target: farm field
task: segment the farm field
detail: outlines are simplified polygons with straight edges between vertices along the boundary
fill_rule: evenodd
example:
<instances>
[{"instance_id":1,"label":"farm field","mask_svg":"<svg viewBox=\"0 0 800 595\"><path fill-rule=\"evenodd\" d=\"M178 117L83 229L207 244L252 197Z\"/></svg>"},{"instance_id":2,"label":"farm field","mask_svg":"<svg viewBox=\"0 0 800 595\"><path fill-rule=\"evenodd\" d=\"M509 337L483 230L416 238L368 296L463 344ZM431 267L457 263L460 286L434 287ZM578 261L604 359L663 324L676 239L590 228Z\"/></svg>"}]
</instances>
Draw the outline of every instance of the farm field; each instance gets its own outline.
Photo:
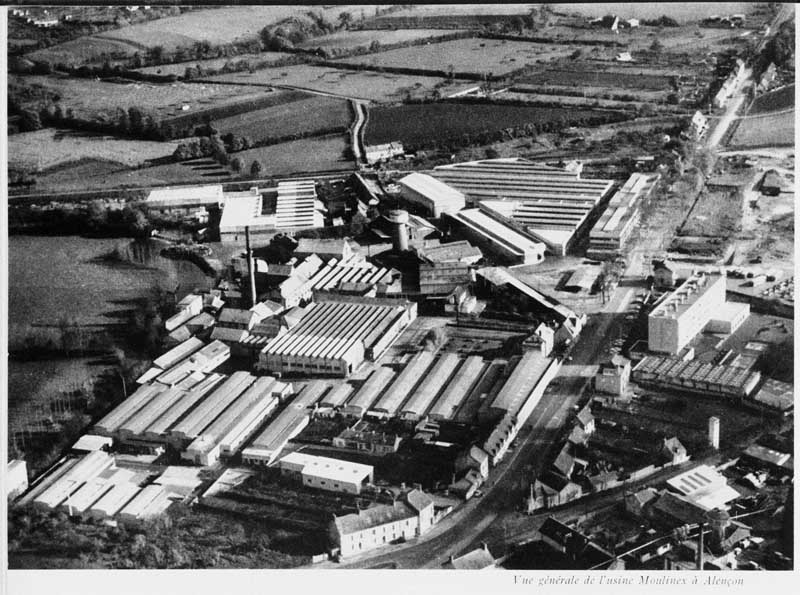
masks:
<instances>
[{"instance_id":1,"label":"farm field","mask_svg":"<svg viewBox=\"0 0 800 595\"><path fill-rule=\"evenodd\" d=\"M52 64L64 64L68 66L77 66L100 62L110 58L127 56L141 50L139 46L126 41L95 37L84 37L47 48L36 50L26 55L30 60Z\"/></svg>"},{"instance_id":2,"label":"farm field","mask_svg":"<svg viewBox=\"0 0 800 595\"><path fill-rule=\"evenodd\" d=\"M450 29L400 29L398 30L362 30L342 31L308 40L300 44L299 47L306 48L321 48L325 50L336 49L345 50L363 46L368 47L373 41L385 45L405 42L451 34L457 31Z\"/></svg>"},{"instance_id":3,"label":"farm field","mask_svg":"<svg viewBox=\"0 0 800 595\"><path fill-rule=\"evenodd\" d=\"M697 27L659 28L642 26L636 29L625 29L618 34L601 29L588 28L584 29L561 25L557 25L544 30L542 34L550 38L572 41L583 45L601 42L614 42L619 47L617 51L626 50L632 52L638 52L649 49L653 42L657 39L666 52L698 52L710 44L716 44L722 40L735 39L743 34L741 30L711 29ZM633 58L637 59L636 53Z\"/></svg>"},{"instance_id":4,"label":"farm field","mask_svg":"<svg viewBox=\"0 0 800 595\"><path fill-rule=\"evenodd\" d=\"M407 92L413 97L424 97L436 88L446 83L444 79L426 76L413 76L361 71L340 70L332 68L304 65L293 66L262 70L252 73L236 73L211 77L209 80L216 83L237 83L247 85L282 85L340 96L379 102L401 101ZM450 93L473 85L455 84L446 87Z\"/></svg>"},{"instance_id":5,"label":"farm field","mask_svg":"<svg viewBox=\"0 0 800 595\"><path fill-rule=\"evenodd\" d=\"M545 70L539 73L519 79L518 83L538 86L602 87L616 89L657 90L661 91L670 89L673 77L666 76L612 72L592 71L556 69L552 70Z\"/></svg>"},{"instance_id":6,"label":"farm field","mask_svg":"<svg viewBox=\"0 0 800 595\"><path fill-rule=\"evenodd\" d=\"M454 40L428 45L402 48L365 56L351 57L340 62L352 64L364 64L379 67L412 68L448 72L451 66L454 72L487 73L502 75L535 63L544 63L570 55L577 48L566 45L557 46L521 41L511 41L474 38Z\"/></svg>"},{"instance_id":7,"label":"farm field","mask_svg":"<svg viewBox=\"0 0 800 595\"><path fill-rule=\"evenodd\" d=\"M655 19L663 14L684 23L696 21L717 14L747 13L751 11L755 3L749 2L675 2L673 3L630 3L626 4L604 3L580 3L565 5L553 5L557 11L570 14L574 13L587 17L601 17L608 14L615 14L621 18Z\"/></svg>"},{"instance_id":8,"label":"farm field","mask_svg":"<svg viewBox=\"0 0 800 595\"><path fill-rule=\"evenodd\" d=\"M516 15L528 14L535 5L531 4L493 4L489 5L481 4L424 4L413 6L390 14L394 17L433 16L468 15Z\"/></svg>"},{"instance_id":9,"label":"farm field","mask_svg":"<svg viewBox=\"0 0 800 595\"><path fill-rule=\"evenodd\" d=\"M48 192L63 191L94 190L109 188L140 186L157 186L184 183L213 183L226 182L232 178L231 170L209 159L204 159L133 169L103 160L91 159L83 159L76 162L70 163L68 167L57 167L36 177L36 191Z\"/></svg>"},{"instance_id":10,"label":"farm field","mask_svg":"<svg viewBox=\"0 0 800 595\"><path fill-rule=\"evenodd\" d=\"M783 146L790 146L794 144L795 138L795 113L793 109L771 114L766 114L746 117L741 119L729 145L735 147L740 147Z\"/></svg>"},{"instance_id":11,"label":"farm field","mask_svg":"<svg viewBox=\"0 0 800 595\"><path fill-rule=\"evenodd\" d=\"M223 7L191 11L177 16L164 18L121 28L48 48L47 54L42 54L40 59L49 61L48 56L58 57L55 62L87 63L101 60L103 52L108 53L108 48L115 48L129 56L155 46L162 46L167 53L181 46L187 48L200 41L207 41L214 45L255 38L264 27L291 17L304 17L310 6L287 5ZM314 11L323 15L328 21L335 21L343 10L358 15L364 7L357 5L336 5L325 7L313 7Z\"/></svg>"},{"instance_id":12,"label":"farm field","mask_svg":"<svg viewBox=\"0 0 800 595\"><path fill-rule=\"evenodd\" d=\"M727 237L734 235L741 221L743 209L743 201L741 196L734 192L704 190L689 214L679 233L683 236L697 236L710 237L714 236Z\"/></svg>"},{"instance_id":13,"label":"farm field","mask_svg":"<svg viewBox=\"0 0 800 595\"><path fill-rule=\"evenodd\" d=\"M221 134L232 133L237 136L247 136L256 141L273 138L282 138L294 134L302 134L320 131L329 131L335 128L345 130L350 125L352 118L347 100L321 96L309 96L308 98L245 113L231 117L213 120L213 125Z\"/></svg>"},{"instance_id":14,"label":"farm field","mask_svg":"<svg viewBox=\"0 0 800 595\"><path fill-rule=\"evenodd\" d=\"M795 107L795 88L793 84L788 86L764 94L756 98L748 111L748 115L753 115L783 110Z\"/></svg>"},{"instance_id":15,"label":"farm field","mask_svg":"<svg viewBox=\"0 0 800 595\"><path fill-rule=\"evenodd\" d=\"M18 134L8 136L9 166L21 168L27 171L41 171L67 163L85 159L98 159L130 167L138 166L149 160L166 157L172 154L179 142L163 142L123 139L102 135L49 128Z\"/></svg>"},{"instance_id":16,"label":"farm field","mask_svg":"<svg viewBox=\"0 0 800 595\"><path fill-rule=\"evenodd\" d=\"M443 103L390 107L381 107L370 110L365 136L366 144L379 144L398 140L407 145L428 145L432 140L459 137L463 135L497 131L508 127L557 121L567 125L597 115L598 111L567 108L550 108L504 105Z\"/></svg>"},{"instance_id":17,"label":"farm field","mask_svg":"<svg viewBox=\"0 0 800 595\"><path fill-rule=\"evenodd\" d=\"M237 63L241 61L246 61L254 65L261 63L273 63L291 56L287 54L279 52L262 52L258 53L242 54L234 56L202 60L196 60L171 64L166 64L155 66L144 67L134 70L144 74L169 75L183 76L187 68L191 67L194 68L199 67L203 69L216 70L223 68L226 63Z\"/></svg>"},{"instance_id":18,"label":"farm field","mask_svg":"<svg viewBox=\"0 0 800 595\"><path fill-rule=\"evenodd\" d=\"M248 170L253 160L259 160L264 167L263 176L284 175L317 171L332 170L354 170L354 162L350 159L345 159L344 153L348 146L348 140L346 135L327 135L329 136L309 138L241 151L231 155L243 159Z\"/></svg>"},{"instance_id":19,"label":"farm field","mask_svg":"<svg viewBox=\"0 0 800 595\"><path fill-rule=\"evenodd\" d=\"M156 84L137 82L118 83L76 78L44 76L9 77L11 81L24 84L39 85L60 95L60 102L64 109L72 108L76 117L93 118L104 113L108 116L112 116L117 107L127 109L133 106L160 119L190 113L181 109L182 105L189 105L192 111L263 97L266 92L264 88L243 86L236 87L211 84L188 84L179 82L163 84Z\"/></svg>"}]
</instances>

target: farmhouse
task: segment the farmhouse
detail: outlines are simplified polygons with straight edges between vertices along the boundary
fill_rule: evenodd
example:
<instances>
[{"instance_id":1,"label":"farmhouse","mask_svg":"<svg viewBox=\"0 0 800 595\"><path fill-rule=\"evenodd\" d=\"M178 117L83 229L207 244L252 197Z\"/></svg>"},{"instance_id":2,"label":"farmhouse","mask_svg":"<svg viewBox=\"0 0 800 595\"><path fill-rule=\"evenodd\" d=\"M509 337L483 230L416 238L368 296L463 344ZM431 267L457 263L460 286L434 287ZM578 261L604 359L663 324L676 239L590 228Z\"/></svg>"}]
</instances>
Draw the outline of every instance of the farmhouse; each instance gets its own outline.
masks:
<instances>
[{"instance_id":1,"label":"farmhouse","mask_svg":"<svg viewBox=\"0 0 800 595\"><path fill-rule=\"evenodd\" d=\"M433 173L434 177L463 193L471 204L475 203L483 213L546 245L553 254L564 255L594 208L608 195L613 186L612 180L582 179L579 170L538 165L521 159L493 159L436 167Z\"/></svg>"},{"instance_id":2,"label":"farmhouse","mask_svg":"<svg viewBox=\"0 0 800 595\"><path fill-rule=\"evenodd\" d=\"M368 164L372 165L376 163L396 157L404 154L404 148L401 142L397 141L378 145L369 145L364 147L365 155Z\"/></svg>"},{"instance_id":3,"label":"farmhouse","mask_svg":"<svg viewBox=\"0 0 800 595\"><path fill-rule=\"evenodd\" d=\"M381 504L346 515L335 517L329 527L330 540L339 550L339 556L345 557L367 551L399 539L409 539L426 533L433 524L434 508L432 498L416 488L391 504Z\"/></svg>"}]
</instances>

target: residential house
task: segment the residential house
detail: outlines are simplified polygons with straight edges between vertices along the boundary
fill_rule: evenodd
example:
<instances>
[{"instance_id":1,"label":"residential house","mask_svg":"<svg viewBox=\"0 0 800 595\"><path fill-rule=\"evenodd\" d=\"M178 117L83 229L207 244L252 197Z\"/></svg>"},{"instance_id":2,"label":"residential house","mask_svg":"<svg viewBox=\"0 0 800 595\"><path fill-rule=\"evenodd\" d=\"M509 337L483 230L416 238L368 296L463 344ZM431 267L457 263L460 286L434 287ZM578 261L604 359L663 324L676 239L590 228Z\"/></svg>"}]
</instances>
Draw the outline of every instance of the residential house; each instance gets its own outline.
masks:
<instances>
[{"instance_id":1,"label":"residential house","mask_svg":"<svg viewBox=\"0 0 800 595\"><path fill-rule=\"evenodd\" d=\"M496 562L489 550L487 544L483 543L481 547L473 550L461 556L457 557L451 555L447 563L443 564L443 568L454 570L483 570L496 567Z\"/></svg>"},{"instance_id":2,"label":"residential house","mask_svg":"<svg viewBox=\"0 0 800 595\"><path fill-rule=\"evenodd\" d=\"M620 397L627 394L631 370L631 361L618 354L613 356L611 362L601 365L595 378L595 389L600 392Z\"/></svg>"}]
</instances>

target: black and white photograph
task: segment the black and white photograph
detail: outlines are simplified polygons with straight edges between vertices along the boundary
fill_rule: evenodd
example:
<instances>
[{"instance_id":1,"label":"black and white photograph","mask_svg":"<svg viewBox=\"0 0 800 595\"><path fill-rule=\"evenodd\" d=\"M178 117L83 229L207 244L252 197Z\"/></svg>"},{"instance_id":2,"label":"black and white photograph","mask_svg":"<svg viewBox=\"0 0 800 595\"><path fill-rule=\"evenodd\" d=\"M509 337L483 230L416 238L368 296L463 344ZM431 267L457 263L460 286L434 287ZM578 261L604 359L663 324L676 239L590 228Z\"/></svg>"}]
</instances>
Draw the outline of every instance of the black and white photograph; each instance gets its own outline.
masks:
<instances>
[{"instance_id":1,"label":"black and white photograph","mask_svg":"<svg viewBox=\"0 0 800 595\"><path fill-rule=\"evenodd\" d=\"M776 2L501 4L120 4L17 4L1 8L5 116L0 145L3 193L0 297L5 585L9 594L45 592L178 593L235 592L229 577L250 576L252 592L312 592L290 582L315 580L317 592L642 592L648 589L789 592L795 576L794 429L795 5ZM179 577L156 585L135 587L139 578Z\"/></svg>"}]
</instances>

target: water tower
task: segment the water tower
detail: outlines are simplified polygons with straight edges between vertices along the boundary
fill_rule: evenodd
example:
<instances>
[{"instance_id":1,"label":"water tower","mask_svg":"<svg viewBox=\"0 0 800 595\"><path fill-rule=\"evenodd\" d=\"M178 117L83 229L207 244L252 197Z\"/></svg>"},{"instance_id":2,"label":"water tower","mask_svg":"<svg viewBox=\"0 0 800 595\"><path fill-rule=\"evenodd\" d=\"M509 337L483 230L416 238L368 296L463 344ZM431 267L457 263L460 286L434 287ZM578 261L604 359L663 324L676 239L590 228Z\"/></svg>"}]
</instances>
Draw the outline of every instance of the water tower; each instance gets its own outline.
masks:
<instances>
[{"instance_id":1,"label":"water tower","mask_svg":"<svg viewBox=\"0 0 800 595\"><path fill-rule=\"evenodd\" d=\"M723 544L726 538L726 533L730 523L730 515L724 510L716 508L706 513L711 530L710 545L711 550L716 553L723 553Z\"/></svg>"},{"instance_id":2,"label":"water tower","mask_svg":"<svg viewBox=\"0 0 800 595\"><path fill-rule=\"evenodd\" d=\"M391 210L386 214L386 218L392 225L393 248L395 252L404 252L408 250L408 223L409 219L408 212L400 209Z\"/></svg>"}]
</instances>

